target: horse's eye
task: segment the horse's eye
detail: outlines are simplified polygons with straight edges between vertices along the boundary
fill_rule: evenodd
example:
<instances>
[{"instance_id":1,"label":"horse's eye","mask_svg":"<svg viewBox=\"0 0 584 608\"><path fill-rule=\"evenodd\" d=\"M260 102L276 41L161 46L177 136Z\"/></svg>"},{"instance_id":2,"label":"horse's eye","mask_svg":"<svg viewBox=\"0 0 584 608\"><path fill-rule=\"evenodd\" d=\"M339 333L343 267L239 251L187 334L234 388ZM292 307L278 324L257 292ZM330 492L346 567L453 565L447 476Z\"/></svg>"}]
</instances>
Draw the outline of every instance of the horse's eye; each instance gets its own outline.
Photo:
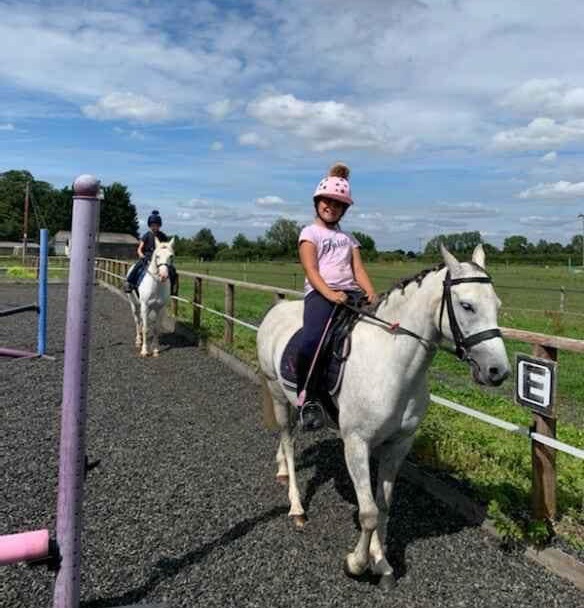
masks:
<instances>
[{"instance_id":1,"label":"horse's eye","mask_svg":"<svg viewBox=\"0 0 584 608\"><path fill-rule=\"evenodd\" d=\"M470 303L466 302L460 302L461 307L466 311L469 312L474 313L475 311L474 307Z\"/></svg>"}]
</instances>

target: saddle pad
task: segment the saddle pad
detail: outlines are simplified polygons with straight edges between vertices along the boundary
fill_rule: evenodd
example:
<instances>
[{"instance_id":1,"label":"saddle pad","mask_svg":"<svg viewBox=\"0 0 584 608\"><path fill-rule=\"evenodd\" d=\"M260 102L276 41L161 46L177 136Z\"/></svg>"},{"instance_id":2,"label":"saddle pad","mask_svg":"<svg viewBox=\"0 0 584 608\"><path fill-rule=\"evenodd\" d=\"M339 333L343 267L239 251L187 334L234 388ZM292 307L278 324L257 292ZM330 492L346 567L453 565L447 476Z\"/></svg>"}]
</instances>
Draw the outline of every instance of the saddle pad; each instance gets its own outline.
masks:
<instances>
[{"instance_id":1,"label":"saddle pad","mask_svg":"<svg viewBox=\"0 0 584 608\"><path fill-rule=\"evenodd\" d=\"M285 348L280 364L280 372L285 385L290 388L296 390L297 385L296 366L297 355L302 341L302 327L291 338ZM322 373L323 378L326 383L326 389L332 397L337 393L341 386L345 363L325 352L323 355L325 360L321 363L322 369L326 370Z\"/></svg>"}]
</instances>

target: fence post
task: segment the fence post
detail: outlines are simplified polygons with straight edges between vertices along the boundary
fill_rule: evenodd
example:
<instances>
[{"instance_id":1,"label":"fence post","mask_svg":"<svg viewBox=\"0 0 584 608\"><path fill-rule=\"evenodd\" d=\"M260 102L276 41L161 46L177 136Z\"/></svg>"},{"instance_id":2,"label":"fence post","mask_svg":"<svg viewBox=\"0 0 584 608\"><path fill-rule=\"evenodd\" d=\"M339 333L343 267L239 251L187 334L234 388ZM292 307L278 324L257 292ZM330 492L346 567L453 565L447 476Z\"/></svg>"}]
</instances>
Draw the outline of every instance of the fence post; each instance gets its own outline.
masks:
<instances>
[{"instance_id":1,"label":"fence post","mask_svg":"<svg viewBox=\"0 0 584 608\"><path fill-rule=\"evenodd\" d=\"M176 283L177 281L176 288L177 286L176 293L177 294L175 297L171 297L171 307L172 313L175 318L178 318L178 306L179 302L176 298L181 294L179 293L180 287L180 278L178 272L176 274ZM170 277L168 280L170 281Z\"/></svg>"},{"instance_id":2,"label":"fence post","mask_svg":"<svg viewBox=\"0 0 584 608\"><path fill-rule=\"evenodd\" d=\"M200 333L201 325L201 309L198 305L202 305L202 287L203 285L202 278L195 276L193 284L193 315L192 320L193 328L197 335Z\"/></svg>"},{"instance_id":3,"label":"fence post","mask_svg":"<svg viewBox=\"0 0 584 608\"><path fill-rule=\"evenodd\" d=\"M273 301L274 299L274 304L276 304L285 299L285 294L283 293L278 293L280 292L274 294L274 296Z\"/></svg>"},{"instance_id":4,"label":"fence post","mask_svg":"<svg viewBox=\"0 0 584 608\"><path fill-rule=\"evenodd\" d=\"M554 520L556 513L556 450L539 442L532 441L532 506L534 520L549 521ZM533 430L537 433L556 439L556 419L548 418L533 412ZM548 360L557 361L557 348L534 344L533 349L533 355Z\"/></svg>"},{"instance_id":5,"label":"fence post","mask_svg":"<svg viewBox=\"0 0 584 608\"><path fill-rule=\"evenodd\" d=\"M565 304L566 290L564 286L563 285L560 289L560 312L565 312Z\"/></svg>"},{"instance_id":6,"label":"fence post","mask_svg":"<svg viewBox=\"0 0 584 608\"><path fill-rule=\"evenodd\" d=\"M234 317L234 285L229 283L225 285L225 314ZM234 325L233 320L225 318L224 323L224 342L227 344L233 344Z\"/></svg>"}]
</instances>

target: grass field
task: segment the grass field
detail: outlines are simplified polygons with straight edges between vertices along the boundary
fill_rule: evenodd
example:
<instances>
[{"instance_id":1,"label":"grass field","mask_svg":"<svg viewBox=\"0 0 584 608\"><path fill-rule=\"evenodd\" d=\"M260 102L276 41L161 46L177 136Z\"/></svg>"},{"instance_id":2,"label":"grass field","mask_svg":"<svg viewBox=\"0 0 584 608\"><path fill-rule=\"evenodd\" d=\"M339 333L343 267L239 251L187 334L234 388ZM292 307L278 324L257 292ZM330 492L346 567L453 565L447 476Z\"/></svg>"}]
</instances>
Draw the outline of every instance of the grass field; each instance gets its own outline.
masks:
<instances>
[{"instance_id":1,"label":"grass field","mask_svg":"<svg viewBox=\"0 0 584 608\"><path fill-rule=\"evenodd\" d=\"M489 505L489 511L501 531L511 540L528 539L539 543L547 534L546 529L530 522L531 453L528 441L433 404L417 435L415 457L419 462L447 472L461 481ZM567 269L512 266L490 267L497 292L503 303L499 325L580 339L584 338L584 274L569 273ZM431 392L507 420L527 426L531 425L531 413L513 404L513 379L497 389L486 390L473 384L466 366L447 354L439 353L431 369ZM558 372L558 439L584 450L584 356L560 350ZM576 548L584 551L584 468L581 461L568 455L557 453L558 502L559 516L554 530ZM178 269L266 285L301 290L303 278L300 265L290 263L198 263L179 260ZM273 295L236 287L235 317L257 325L273 301ZM414 274L423 268L415 263L368 264L370 275L379 292L388 289L397 279ZM255 366L255 331L236 326L232 352ZM204 280L203 305L220 311L224 311L224 287ZM221 318L204 311L202 315L203 328L212 340L222 341L224 324ZM531 345L507 340L506 344L511 363L517 352L531 353ZM193 286L183 279L181 286L181 296L191 299ZM191 307L181 303L178 315L190 320ZM562 286L565 290L564 312L560 312Z\"/></svg>"}]
</instances>

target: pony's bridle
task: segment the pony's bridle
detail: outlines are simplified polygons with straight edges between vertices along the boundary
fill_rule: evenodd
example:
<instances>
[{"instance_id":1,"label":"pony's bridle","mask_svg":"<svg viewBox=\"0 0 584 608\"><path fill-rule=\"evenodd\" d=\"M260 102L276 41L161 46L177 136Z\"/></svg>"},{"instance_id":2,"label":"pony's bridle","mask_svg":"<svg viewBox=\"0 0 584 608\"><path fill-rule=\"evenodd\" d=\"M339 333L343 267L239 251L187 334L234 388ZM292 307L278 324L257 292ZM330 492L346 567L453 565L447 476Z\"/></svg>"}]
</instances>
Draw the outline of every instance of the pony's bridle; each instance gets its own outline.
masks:
<instances>
[{"instance_id":1,"label":"pony's bridle","mask_svg":"<svg viewBox=\"0 0 584 608\"><path fill-rule=\"evenodd\" d=\"M444 310L446 308L450 327L455 347L454 354L462 361L472 361L468 352L470 348L479 343L490 339L498 337L502 338L502 334L499 328L494 328L475 333L465 337L462 332L459 325L454 312L451 289L452 286L464 283L492 283L490 276L478 277L459 278L455 279L451 278L450 271L447 271L445 279L443 282L443 289L440 312L439 323L439 331L443 337L442 325Z\"/></svg>"},{"instance_id":2,"label":"pony's bridle","mask_svg":"<svg viewBox=\"0 0 584 608\"><path fill-rule=\"evenodd\" d=\"M441 345L437 347L441 349L453 354L462 361L466 361L473 365L477 365L468 352L470 348L479 343L497 337L503 337L499 328L494 328L475 333L465 337L462 333L454 312L451 289L453 285L465 283L492 283L490 276L452 279L449 271L447 271L443 286L439 322L439 334L443 338L442 323L445 308L446 308L455 347L454 349ZM398 323L390 323L362 309L344 302L343 306L348 308L359 314L377 321L383 325L389 332L410 336L420 341L429 349L437 348L435 343L402 326Z\"/></svg>"}]
</instances>

